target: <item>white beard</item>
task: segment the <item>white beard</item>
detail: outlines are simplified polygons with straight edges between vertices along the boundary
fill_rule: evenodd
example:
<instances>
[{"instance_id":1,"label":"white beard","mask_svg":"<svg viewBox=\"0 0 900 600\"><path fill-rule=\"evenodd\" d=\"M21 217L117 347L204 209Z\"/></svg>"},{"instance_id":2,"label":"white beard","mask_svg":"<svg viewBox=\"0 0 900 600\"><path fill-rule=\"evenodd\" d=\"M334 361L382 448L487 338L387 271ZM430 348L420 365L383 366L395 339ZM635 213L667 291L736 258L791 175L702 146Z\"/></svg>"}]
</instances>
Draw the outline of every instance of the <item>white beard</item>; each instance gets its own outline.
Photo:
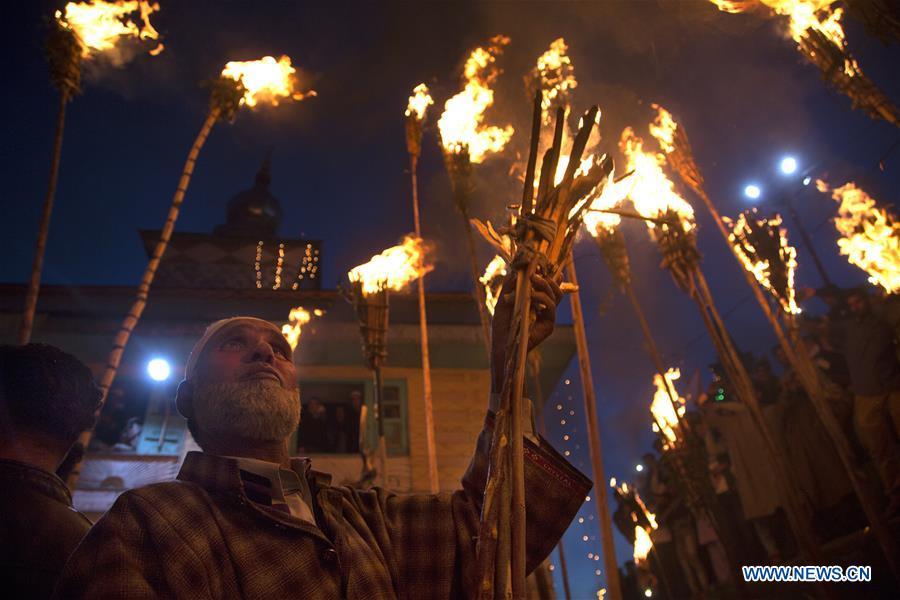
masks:
<instances>
[{"instance_id":1,"label":"white beard","mask_svg":"<svg viewBox=\"0 0 900 600\"><path fill-rule=\"evenodd\" d=\"M300 423L300 406L299 389L286 390L279 383L269 380L252 380L248 381L198 385L195 390L195 402L198 409L197 414L199 429L211 436L222 435L260 441L280 441L291 435Z\"/></svg>"}]
</instances>

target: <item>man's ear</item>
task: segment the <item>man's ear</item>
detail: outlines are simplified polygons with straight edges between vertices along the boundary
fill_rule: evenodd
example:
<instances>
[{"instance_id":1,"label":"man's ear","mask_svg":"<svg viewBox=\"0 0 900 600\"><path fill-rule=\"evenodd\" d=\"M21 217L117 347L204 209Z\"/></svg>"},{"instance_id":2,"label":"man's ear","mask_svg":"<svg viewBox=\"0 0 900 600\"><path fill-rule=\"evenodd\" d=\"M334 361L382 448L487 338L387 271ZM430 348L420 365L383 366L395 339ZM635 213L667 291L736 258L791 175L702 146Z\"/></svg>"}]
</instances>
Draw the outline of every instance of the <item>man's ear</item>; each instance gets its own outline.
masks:
<instances>
[{"instance_id":1,"label":"man's ear","mask_svg":"<svg viewBox=\"0 0 900 600\"><path fill-rule=\"evenodd\" d=\"M189 420L194 418L194 385L193 381L183 380L178 386L175 399L178 412L184 417Z\"/></svg>"}]
</instances>

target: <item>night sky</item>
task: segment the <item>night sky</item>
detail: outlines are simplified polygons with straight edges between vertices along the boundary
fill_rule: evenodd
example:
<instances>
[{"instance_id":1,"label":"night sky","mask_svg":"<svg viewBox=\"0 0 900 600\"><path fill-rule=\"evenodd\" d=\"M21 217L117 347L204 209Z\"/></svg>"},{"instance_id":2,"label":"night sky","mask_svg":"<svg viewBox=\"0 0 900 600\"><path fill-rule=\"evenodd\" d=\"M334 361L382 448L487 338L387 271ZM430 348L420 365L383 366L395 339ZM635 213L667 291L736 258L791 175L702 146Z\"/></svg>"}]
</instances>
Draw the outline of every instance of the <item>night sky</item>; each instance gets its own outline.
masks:
<instances>
[{"instance_id":1,"label":"night sky","mask_svg":"<svg viewBox=\"0 0 900 600\"><path fill-rule=\"evenodd\" d=\"M44 283L136 285L147 261L137 230L161 228L188 148L203 121L208 96L198 83L217 74L226 61L286 54L302 69L301 80L318 91L318 98L273 108L241 109L235 124L218 124L202 152L176 230L207 232L224 220L226 201L249 186L269 146L274 148L271 190L285 209L280 235L324 240L323 286L333 289L346 271L413 230L402 113L411 88L423 80L430 85L438 106L458 90L461 65L470 50L500 32L511 37L487 122L513 125L517 132L508 151L476 168L475 216L497 219L521 191L507 174L517 152L525 153L530 106L522 79L551 41L561 36L568 42L579 85L573 97L576 113L597 102L602 108L602 146L614 153L621 130L631 124L645 139L653 101L668 107L688 131L709 192L723 214L732 216L750 206L741 189L752 180L763 187L760 209L769 213L784 196L791 196L833 280L840 285L860 285L866 277L836 254L832 199L776 172L779 159L790 152L802 168L837 185L852 179L885 205L895 202L900 184L900 148L878 162L898 139L898 129L851 109L849 100L825 87L817 70L802 61L780 20L722 13L706 1L504 2L328 2L159 0L162 11L153 17L167 49L156 58L137 50L120 67L102 61L86 66L84 93L70 104L57 195L44 271ZM27 281L47 174L57 103L42 54L44 21L58 6L53 2L3 3L4 130L0 232L0 282ZM587 241L575 247L599 403L607 476L631 478L635 464L653 441L647 409L652 393L652 369L629 306L613 288L595 245ZM694 306L658 267L659 255L639 222L625 225L636 284L667 362L682 369L684 383L698 370L705 381L713 351ZM429 290L469 290L461 219L454 213L434 126L440 111L432 107L419 171L424 235L436 243L436 270L428 279ZM776 343L733 260L698 200L682 189L697 211L705 270L717 302L741 348L763 354ZM550 440L589 472L579 377L574 360L547 407ZM844 17L850 45L864 71L894 100L900 102L900 49L881 45L849 17ZM597 552L597 525L589 502L565 538L576 597L593 594L604 579L586 553ZM822 284L795 232L791 234L799 253L798 284L816 287ZM617 537L619 560L630 558L631 548ZM485 265L493 254L485 243L480 250ZM822 309L815 300L806 308L814 314Z\"/></svg>"}]
</instances>

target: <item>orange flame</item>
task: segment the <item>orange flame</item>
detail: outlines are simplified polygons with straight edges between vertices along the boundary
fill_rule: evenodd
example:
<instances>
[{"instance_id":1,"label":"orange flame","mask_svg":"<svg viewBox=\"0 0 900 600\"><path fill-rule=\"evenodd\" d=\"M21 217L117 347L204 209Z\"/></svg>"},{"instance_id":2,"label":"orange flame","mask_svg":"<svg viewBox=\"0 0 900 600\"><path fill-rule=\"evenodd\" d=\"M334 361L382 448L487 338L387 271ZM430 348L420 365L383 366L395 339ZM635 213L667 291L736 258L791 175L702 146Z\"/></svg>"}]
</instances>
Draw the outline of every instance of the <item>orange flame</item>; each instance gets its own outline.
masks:
<instances>
[{"instance_id":1,"label":"orange flame","mask_svg":"<svg viewBox=\"0 0 900 600\"><path fill-rule=\"evenodd\" d=\"M619 146L626 159L626 171L633 171L632 175L622 182L628 185L627 197L631 199L635 209L642 217L661 218L671 211L678 215L687 231L694 227L694 214L692 206L676 192L673 183L664 172L662 167L667 162L663 154L643 151L643 140L629 127L623 131ZM653 228L655 223L647 221L648 227Z\"/></svg>"},{"instance_id":2,"label":"orange flame","mask_svg":"<svg viewBox=\"0 0 900 600\"><path fill-rule=\"evenodd\" d=\"M577 87L578 83L574 75L574 67L567 53L568 47L563 38L558 38L551 43L549 49L538 58L536 65L531 74L532 78L539 83L541 94L541 100L542 118L545 125L551 122L550 110L554 103L568 108L571 91Z\"/></svg>"},{"instance_id":3,"label":"orange flame","mask_svg":"<svg viewBox=\"0 0 900 600\"><path fill-rule=\"evenodd\" d=\"M408 284L431 270L431 266L425 264L425 245L423 240L408 234L401 245L394 246L373 257L369 262L354 268L348 273L348 277L351 282L361 282L364 295L374 294L387 289L398 291Z\"/></svg>"},{"instance_id":4,"label":"orange flame","mask_svg":"<svg viewBox=\"0 0 900 600\"><path fill-rule=\"evenodd\" d=\"M70 30L77 36L82 48L82 56L86 58L90 56L92 51L101 52L113 49L120 38L127 37L142 39L158 40L159 35L150 21L150 15L159 10L159 5L145 0L118 0L114 2L105 2L101 0L91 0L83 3L68 2L62 11L56 11L55 17L60 26ZM139 11L142 24L140 28L129 16ZM163 50L161 43L149 53L155 56Z\"/></svg>"},{"instance_id":5,"label":"orange flame","mask_svg":"<svg viewBox=\"0 0 900 600\"><path fill-rule=\"evenodd\" d=\"M650 537L646 529L643 526L635 525L635 540L633 552L633 558L636 565L638 565L647 560L649 553L652 549L653 545Z\"/></svg>"},{"instance_id":6,"label":"orange flame","mask_svg":"<svg viewBox=\"0 0 900 600\"><path fill-rule=\"evenodd\" d=\"M796 302L794 279L795 272L798 265L796 249L788 244L786 228L781 227L782 219L780 215L776 215L769 219L763 218L756 219L755 227L750 224L745 213L741 213L736 221L732 223L729 218L722 218L731 228L729 235L729 240L744 266L762 286L771 292L778 300L784 310L791 314L798 314L802 311ZM778 229L779 254L786 268L787 281L785 290L786 296L782 297L783 292L775 287L773 280L773 271L768 258L761 256L749 241L752 228L760 229L764 227L770 227Z\"/></svg>"},{"instance_id":7,"label":"orange flame","mask_svg":"<svg viewBox=\"0 0 900 600\"><path fill-rule=\"evenodd\" d=\"M600 195L593 199L589 209L584 213L583 222L586 229L591 236L596 237L605 231L612 233L621 222L620 215L603 211L613 208L622 203L629 194L629 185L628 178L618 182L615 181L615 171L609 177Z\"/></svg>"},{"instance_id":8,"label":"orange flame","mask_svg":"<svg viewBox=\"0 0 900 600\"><path fill-rule=\"evenodd\" d=\"M823 181L817 180L817 188L822 192L831 191L832 198L839 202L838 215L833 222L841 237L837 242L841 255L847 256L849 262L864 270L869 276L869 280L872 284L881 286L890 293L896 293L900 288L900 223L892 214L876 206L876 201L854 183L849 182L838 188L832 189Z\"/></svg>"},{"instance_id":9,"label":"orange flame","mask_svg":"<svg viewBox=\"0 0 900 600\"><path fill-rule=\"evenodd\" d=\"M289 323L282 325L282 333L294 351L297 347L302 331L302 326L310 322L313 316L321 316L325 313L319 309L314 309L312 313L302 307L296 307L289 312Z\"/></svg>"},{"instance_id":10,"label":"orange flame","mask_svg":"<svg viewBox=\"0 0 900 600\"><path fill-rule=\"evenodd\" d=\"M847 40L840 21L844 13L842 8L831 9L836 0L758 0L777 14L789 17L789 31L792 38L800 46L805 35L812 31L817 31L843 51L847 51ZM710 0L721 10L732 13L744 12L757 5L757 3L743 0ZM854 58L844 57L844 73L850 77L861 75L861 71Z\"/></svg>"},{"instance_id":11,"label":"orange flame","mask_svg":"<svg viewBox=\"0 0 900 600\"><path fill-rule=\"evenodd\" d=\"M499 300L503 279L507 274L507 264L505 259L499 255L496 255L487 266L483 275L479 278L479 282L484 286L485 292L485 304L489 313L493 316L496 305Z\"/></svg>"},{"instance_id":12,"label":"orange flame","mask_svg":"<svg viewBox=\"0 0 900 600\"><path fill-rule=\"evenodd\" d=\"M657 141L664 152L668 154L674 151L674 137L677 124L669 111L657 104L652 104L653 109L657 111L657 116L649 126L650 133Z\"/></svg>"},{"instance_id":13,"label":"orange flame","mask_svg":"<svg viewBox=\"0 0 900 600\"><path fill-rule=\"evenodd\" d=\"M654 416L653 430L657 433L662 426L662 432L670 444L676 442L678 438L678 417L685 414L685 399L679 396L673 382L680 378L680 369L670 368L665 374L665 382L659 374L654 374L654 384L656 388L649 412ZM676 397L678 406L677 415L670 399Z\"/></svg>"},{"instance_id":14,"label":"orange flame","mask_svg":"<svg viewBox=\"0 0 900 600\"><path fill-rule=\"evenodd\" d=\"M426 111L429 106L435 104L425 83L421 83L413 89L413 95L409 97L408 106L404 115L408 117L414 115L416 120L420 121L424 120Z\"/></svg>"},{"instance_id":15,"label":"orange flame","mask_svg":"<svg viewBox=\"0 0 900 600\"><path fill-rule=\"evenodd\" d=\"M464 71L465 86L462 91L446 101L444 112L438 122L442 144L446 152L455 154L468 151L471 162L480 163L490 154L502 151L515 131L511 125L503 127L483 125L484 113L494 102L494 92L489 86L493 83L499 73L495 66L496 58L502 51L503 46L509 43L509 37L497 36L490 40L492 44L486 48L478 47L471 54L465 64Z\"/></svg>"},{"instance_id":16,"label":"orange flame","mask_svg":"<svg viewBox=\"0 0 900 600\"><path fill-rule=\"evenodd\" d=\"M233 61L226 63L221 75L241 82L246 89L244 96L241 100L241 104L253 107L260 102L265 102L277 107L280 98L287 98L298 100L317 95L314 90L303 92L296 91L294 87L296 83L296 69L292 66L290 57L282 55L278 60L271 56L266 56L261 59L252 61Z\"/></svg>"}]
</instances>

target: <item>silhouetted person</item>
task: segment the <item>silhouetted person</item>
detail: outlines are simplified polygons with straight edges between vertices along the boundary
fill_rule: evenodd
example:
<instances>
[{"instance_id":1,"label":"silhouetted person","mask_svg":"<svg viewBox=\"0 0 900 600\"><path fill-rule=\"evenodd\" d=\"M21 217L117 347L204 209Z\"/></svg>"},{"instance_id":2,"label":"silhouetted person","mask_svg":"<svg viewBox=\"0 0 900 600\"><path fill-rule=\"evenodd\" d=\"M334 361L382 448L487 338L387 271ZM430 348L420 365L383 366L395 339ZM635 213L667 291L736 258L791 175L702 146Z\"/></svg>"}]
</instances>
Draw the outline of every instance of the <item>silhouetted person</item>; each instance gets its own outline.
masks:
<instances>
[{"instance_id":1,"label":"silhouetted person","mask_svg":"<svg viewBox=\"0 0 900 600\"><path fill-rule=\"evenodd\" d=\"M836 323L836 341L847 360L853 395L853 421L858 438L877 467L885 492L890 502L888 512L893 515L900 514L900 436L900 364L897 359L895 339L889 324L876 313L866 292L860 288L847 294L846 301L849 317Z\"/></svg>"},{"instance_id":2,"label":"silhouetted person","mask_svg":"<svg viewBox=\"0 0 900 600\"><path fill-rule=\"evenodd\" d=\"M49 596L67 558L91 526L87 518L73 509L70 492L54 472L60 467L80 433L93 425L100 394L89 369L76 358L52 346L41 344L30 344L23 346L0 346L0 483L0 574L5 598L45 598Z\"/></svg>"}]
</instances>

